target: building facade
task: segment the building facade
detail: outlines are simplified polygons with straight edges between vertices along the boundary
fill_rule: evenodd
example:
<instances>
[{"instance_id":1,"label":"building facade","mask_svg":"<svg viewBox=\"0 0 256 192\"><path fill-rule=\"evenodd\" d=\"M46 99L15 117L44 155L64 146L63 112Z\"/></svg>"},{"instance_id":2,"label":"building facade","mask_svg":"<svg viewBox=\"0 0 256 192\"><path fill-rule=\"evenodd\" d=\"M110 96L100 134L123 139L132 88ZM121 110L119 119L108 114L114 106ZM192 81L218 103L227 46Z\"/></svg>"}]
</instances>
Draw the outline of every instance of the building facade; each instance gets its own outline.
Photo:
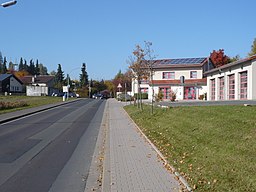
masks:
<instances>
[{"instance_id":1,"label":"building facade","mask_svg":"<svg viewBox=\"0 0 256 192\"><path fill-rule=\"evenodd\" d=\"M243 100L250 99L248 100L256 99L256 55L231 63L225 65L218 68L213 69L209 71L205 72L205 74L207 77L207 100Z\"/></svg>"},{"instance_id":2,"label":"building facade","mask_svg":"<svg viewBox=\"0 0 256 192\"><path fill-rule=\"evenodd\" d=\"M163 100L171 100L172 95L175 94L176 100L197 100L205 95L207 88L207 80L204 76L204 72L208 71L208 70L214 68L208 57L202 58L192 58L176 59L172 59L154 60L153 69L153 80L142 80L138 86L138 81L134 79L132 83L132 93L138 93L139 89L143 93L148 93L148 98L151 100L153 96L154 98L160 91L163 95Z\"/></svg>"},{"instance_id":3,"label":"building facade","mask_svg":"<svg viewBox=\"0 0 256 192\"><path fill-rule=\"evenodd\" d=\"M3 93L19 93L23 92L23 84L17 77L12 74L0 74L0 92Z\"/></svg>"},{"instance_id":4,"label":"building facade","mask_svg":"<svg viewBox=\"0 0 256 192\"><path fill-rule=\"evenodd\" d=\"M54 83L54 76L46 75L40 75L36 76L25 76L20 78L23 83L26 87L26 95L29 96L44 96L51 95L56 91L53 89Z\"/></svg>"}]
</instances>

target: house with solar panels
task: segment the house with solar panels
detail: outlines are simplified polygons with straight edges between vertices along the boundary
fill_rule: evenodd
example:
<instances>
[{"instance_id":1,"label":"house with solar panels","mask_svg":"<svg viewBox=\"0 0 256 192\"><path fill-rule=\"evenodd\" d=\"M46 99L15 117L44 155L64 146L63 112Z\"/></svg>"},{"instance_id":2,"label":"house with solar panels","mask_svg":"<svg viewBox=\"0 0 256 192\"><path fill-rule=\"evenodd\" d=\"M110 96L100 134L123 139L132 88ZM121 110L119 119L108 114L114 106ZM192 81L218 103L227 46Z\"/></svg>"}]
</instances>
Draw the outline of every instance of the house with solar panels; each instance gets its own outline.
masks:
<instances>
[{"instance_id":1,"label":"house with solar panels","mask_svg":"<svg viewBox=\"0 0 256 192\"><path fill-rule=\"evenodd\" d=\"M207 100L237 100L256 99L256 55L233 62L211 70L206 72L208 89L207 90Z\"/></svg>"},{"instance_id":2,"label":"house with solar panels","mask_svg":"<svg viewBox=\"0 0 256 192\"><path fill-rule=\"evenodd\" d=\"M162 59L153 61L153 70L154 72L152 80L143 79L138 87L138 81L133 80L132 85L132 93L138 93L140 88L141 93L148 93L148 99L152 100L152 95L156 96L161 91L163 95L163 100L171 100L171 93L176 95L176 100L196 100L203 98L207 91L207 79L204 75L205 72L213 68L213 64L207 56L202 58L191 58L169 59Z\"/></svg>"}]
</instances>

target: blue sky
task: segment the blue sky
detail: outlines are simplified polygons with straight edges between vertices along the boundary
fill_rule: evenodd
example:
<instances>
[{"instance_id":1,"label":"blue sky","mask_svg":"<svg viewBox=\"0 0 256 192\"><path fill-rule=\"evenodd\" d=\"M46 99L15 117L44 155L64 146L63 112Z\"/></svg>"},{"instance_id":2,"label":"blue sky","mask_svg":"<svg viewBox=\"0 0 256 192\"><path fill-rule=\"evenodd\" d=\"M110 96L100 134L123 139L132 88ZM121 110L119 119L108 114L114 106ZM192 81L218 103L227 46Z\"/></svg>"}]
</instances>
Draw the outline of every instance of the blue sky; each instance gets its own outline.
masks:
<instances>
[{"instance_id":1,"label":"blue sky","mask_svg":"<svg viewBox=\"0 0 256 192\"><path fill-rule=\"evenodd\" d=\"M78 79L82 63L86 63L89 78L100 80L113 79L120 69L124 73L128 67L127 61L136 44L142 44L145 40L153 43L153 48L158 58L180 58L209 56L210 52L223 48L227 56L234 56L238 54L242 57L246 57L256 35L255 14L256 0L250 0L176 0L131 0L127 1L117 0L18 0L17 5L7 8L0 8L0 50L7 60L18 61L22 57L28 61L32 59L37 59L47 67L49 72L56 69L60 63L65 74L69 73L72 78ZM1 4L7 0L0 0Z\"/></svg>"}]
</instances>

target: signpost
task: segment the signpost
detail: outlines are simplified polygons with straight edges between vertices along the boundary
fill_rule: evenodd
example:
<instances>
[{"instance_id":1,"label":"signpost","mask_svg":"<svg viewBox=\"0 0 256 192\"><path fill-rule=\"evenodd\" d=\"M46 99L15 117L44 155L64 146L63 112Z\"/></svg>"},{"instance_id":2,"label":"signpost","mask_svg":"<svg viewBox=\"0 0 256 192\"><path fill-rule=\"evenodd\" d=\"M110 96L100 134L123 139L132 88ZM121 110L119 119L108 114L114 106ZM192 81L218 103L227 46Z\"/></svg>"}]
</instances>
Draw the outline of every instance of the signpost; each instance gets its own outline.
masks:
<instances>
[{"instance_id":1,"label":"signpost","mask_svg":"<svg viewBox=\"0 0 256 192\"><path fill-rule=\"evenodd\" d=\"M63 93L65 93L63 96L63 101L65 101L66 97L65 99L66 95L69 96L67 95L69 91L67 90L69 90L69 86L63 86Z\"/></svg>"}]
</instances>

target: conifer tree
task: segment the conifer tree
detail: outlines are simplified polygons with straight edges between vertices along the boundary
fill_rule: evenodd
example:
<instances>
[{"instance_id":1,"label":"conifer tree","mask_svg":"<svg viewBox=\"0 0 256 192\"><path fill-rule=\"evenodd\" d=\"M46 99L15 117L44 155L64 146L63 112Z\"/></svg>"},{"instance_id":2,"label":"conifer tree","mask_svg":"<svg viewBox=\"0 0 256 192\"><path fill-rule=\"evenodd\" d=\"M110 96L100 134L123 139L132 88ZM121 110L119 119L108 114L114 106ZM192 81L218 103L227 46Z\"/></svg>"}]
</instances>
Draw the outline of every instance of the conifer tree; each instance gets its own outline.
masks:
<instances>
[{"instance_id":1,"label":"conifer tree","mask_svg":"<svg viewBox=\"0 0 256 192\"><path fill-rule=\"evenodd\" d=\"M3 68L2 67L2 72L4 75L7 71L7 62L6 57L4 57Z\"/></svg>"},{"instance_id":2,"label":"conifer tree","mask_svg":"<svg viewBox=\"0 0 256 192\"><path fill-rule=\"evenodd\" d=\"M88 85L88 75L86 69L86 65L84 62L82 65L81 71L82 73L80 75L80 81L81 87L84 87Z\"/></svg>"},{"instance_id":3,"label":"conifer tree","mask_svg":"<svg viewBox=\"0 0 256 192\"><path fill-rule=\"evenodd\" d=\"M24 69L23 58L21 56L20 61L18 69L19 67L19 71L25 70Z\"/></svg>"}]
</instances>

